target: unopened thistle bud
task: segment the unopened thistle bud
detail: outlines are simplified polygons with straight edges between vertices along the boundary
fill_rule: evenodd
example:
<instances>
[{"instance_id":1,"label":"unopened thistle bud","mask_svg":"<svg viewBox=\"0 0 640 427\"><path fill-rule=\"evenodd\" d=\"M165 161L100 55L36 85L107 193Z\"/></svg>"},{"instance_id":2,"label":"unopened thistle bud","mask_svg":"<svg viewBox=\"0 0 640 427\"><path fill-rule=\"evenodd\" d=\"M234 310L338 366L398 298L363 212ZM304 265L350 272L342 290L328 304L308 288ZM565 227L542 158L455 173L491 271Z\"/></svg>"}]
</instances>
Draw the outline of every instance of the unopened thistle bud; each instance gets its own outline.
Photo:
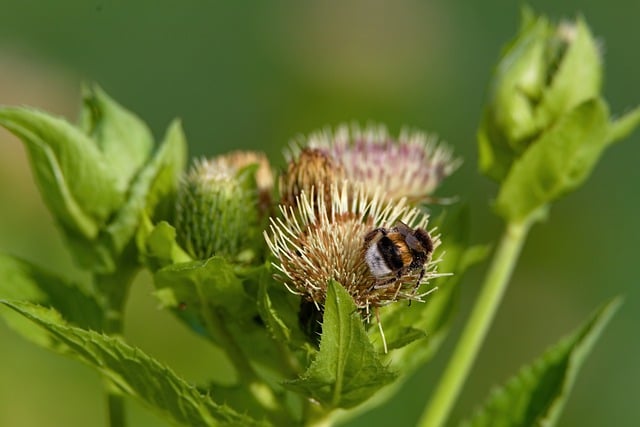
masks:
<instances>
[{"instance_id":1,"label":"unopened thistle bud","mask_svg":"<svg viewBox=\"0 0 640 427\"><path fill-rule=\"evenodd\" d=\"M601 57L598 45L584 22L580 18L575 22L565 22L555 25L542 16L535 16L528 8L523 13L523 21L519 34L508 46L495 71L489 90L489 98L478 136L479 142L480 168L485 174L499 181L505 177L513 161L523 153L530 144L561 117L581 103L599 95L602 77Z\"/></svg>"},{"instance_id":2,"label":"unopened thistle bud","mask_svg":"<svg viewBox=\"0 0 640 427\"><path fill-rule=\"evenodd\" d=\"M226 163L226 167L232 168L238 170L251 165L257 165L257 169L255 172L255 179L258 191L259 199L259 207L262 215L267 215L271 213L270 211L272 200L272 196L274 184L274 175L270 164L265 154L261 152L251 151L245 151L240 150L233 151L223 156L218 157L218 161Z\"/></svg>"},{"instance_id":3,"label":"unopened thistle bud","mask_svg":"<svg viewBox=\"0 0 640 427\"><path fill-rule=\"evenodd\" d=\"M234 152L229 154L195 162L181 183L177 198L176 221L177 242L195 259L205 259L215 255L225 256L234 260L249 261L259 254L261 245L260 235L265 219L265 212L261 211L265 197L269 197L273 183L270 167L263 154L250 152Z\"/></svg>"},{"instance_id":4,"label":"unopened thistle bud","mask_svg":"<svg viewBox=\"0 0 640 427\"><path fill-rule=\"evenodd\" d=\"M358 190L352 195L350 187L345 183L340 187L333 185L329 189L320 188L320 193L328 191L329 197L301 192L296 208L281 206L281 217L271 219L269 232L264 232L267 243L277 260L273 265L278 271L276 278L284 283L292 292L303 296L304 300L314 302L318 308L324 304L328 281L334 280L340 283L351 295L357 307L367 313L370 307L379 307L398 300L420 300L419 286L435 276L435 265L431 260L432 251L439 245L439 236L432 237L427 233L428 217L416 209L407 206L404 198L393 204L383 203L378 193L369 199L364 191ZM396 227L405 227L410 230L419 229L428 237L430 245L421 265L410 269L411 257L400 261L406 264L382 278L380 274L381 270L370 262L370 246L377 243L380 239L372 240L377 230L389 230L393 233Z\"/></svg>"},{"instance_id":5,"label":"unopened thistle bud","mask_svg":"<svg viewBox=\"0 0 640 427\"><path fill-rule=\"evenodd\" d=\"M445 177L453 173L461 161L453 158L451 150L443 144L421 132L404 131L396 138L390 136L384 126L369 126L362 129L357 126L348 127L343 125L334 131L326 130L313 133L307 138L302 138L294 142L288 155L290 164L300 163L305 153L314 152L318 156L323 155L332 173L323 173L321 177L325 182L315 183L327 185L326 180L331 179L339 185L343 178L355 185L361 185L369 199L379 192L388 200L396 201L405 198L413 204L428 200ZM284 187L288 193L283 198L296 196L289 187ZM293 179L285 176L285 181L289 183Z\"/></svg>"}]
</instances>

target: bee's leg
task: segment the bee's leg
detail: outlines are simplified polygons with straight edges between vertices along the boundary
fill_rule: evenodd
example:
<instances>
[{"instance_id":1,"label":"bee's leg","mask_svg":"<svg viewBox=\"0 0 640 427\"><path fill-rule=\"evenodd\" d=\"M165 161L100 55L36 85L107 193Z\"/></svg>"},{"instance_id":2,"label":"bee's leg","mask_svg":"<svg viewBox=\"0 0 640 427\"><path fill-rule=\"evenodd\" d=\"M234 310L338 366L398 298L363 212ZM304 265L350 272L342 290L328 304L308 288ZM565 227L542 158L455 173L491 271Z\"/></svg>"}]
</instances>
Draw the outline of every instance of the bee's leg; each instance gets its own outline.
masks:
<instances>
[{"instance_id":1,"label":"bee's leg","mask_svg":"<svg viewBox=\"0 0 640 427\"><path fill-rule=\"evenodd\" d=\"M402 271L398 271L397 274L396 283L398 284L393 300L397 300L398 295L401 288L402 288L402 284L400 281L402 275Z\"/></svg>"},{"instance_id":2,"label":"bee's leg","mask_svg":"<svg viewBox=\"0 0 640 427\"><path fill-rule=\"evenodd\" d=\"M423 278L425 274L425 268L420 269L420 273L415 285L413 291L412 295L415 295L420 285L420 283ZM408 306L410 307L411 305L412 300L410 299L409 298Z\"/></svg>"},{"instance_id":3,"label":"bee's leg","mask_svg":"<svg viewBox=\"0 0 640 427\"><path fill-rule=\"evenodd\" d=\"M414 293L417 291L421 283L421 281L424 277L425 273L425 268L423 267L420 271L420 273L415 285L414 289Z\"/></svg>"},{"instance_id":4,"label":"bee's leg","mask_svg":"<svg viewBox=\"0 0 640 427\"><path fill-rule=\"evenodd\" d=\"M397 300L398 295L400 290L402 286L402 283L399 283L398 285L393 299L394 301Z\"/></svg>"},{"instance_id":5,"label":"bee's leg","mask_svg":"<svg viewBox=\"0 0 640 427\"><path fill-rule=\"evenodd\" d=\"M364 237L364 241L366 246L373 244L375 244L379 239L387 234L386 230L383 228L375 228L367 233Z\"/></svg>"},{"instance_id":6,"label":"bee's leg","mask_svg":"<svg viewBox=\"0 0 640 427\"><path fill-rule=\"evenodd\" d=\"M390 278L383 281L374 283L369 289L369 291L370 291L387 288L391 286L392 282L393 283L397 281L400 278L395 276Z\"/></svg>"}]
</instances>

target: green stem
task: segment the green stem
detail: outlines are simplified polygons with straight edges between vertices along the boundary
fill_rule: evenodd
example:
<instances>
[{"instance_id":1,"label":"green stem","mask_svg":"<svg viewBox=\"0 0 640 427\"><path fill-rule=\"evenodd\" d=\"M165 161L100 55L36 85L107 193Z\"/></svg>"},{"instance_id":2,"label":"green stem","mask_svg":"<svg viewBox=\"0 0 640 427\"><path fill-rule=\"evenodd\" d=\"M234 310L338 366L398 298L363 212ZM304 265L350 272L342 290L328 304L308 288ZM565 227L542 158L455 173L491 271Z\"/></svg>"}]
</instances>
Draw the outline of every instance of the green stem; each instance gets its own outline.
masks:
<instances>
[{"instance_id":1,"label":"green stem","mask_svg":"<svg viewBox=\"0 0 640 427\"><path fill-rule=\"evenodd\" d=\"M206 307L207 314L205 320L207 327L212 335L218 342L221 348L226 354L237 372L239 382L249 384L257 381L257 375L254 369L249 362L243 351L225 325L224 320L216 310L212 308Z\"/></svg>"},{"instance_id":2,"label":"green stem","mask_svg":"<svg viewBox=\"0 0 640 427\"><path fill-rule=\"evenodd\" d=\"M196 284L196 290L200 300L205 302L201 312L207 330L210 336L214 338L228 357L235 369L240 383L251 383L256 380L257 375L248 360L246 356L226 326L224 320L215 307L210 307L206 296L200 284Z\"/></svg>"},{"instance_id":3,"label":"green stem","mask_svg":"<svg viewBox=\"0 0 640 427\"><path fill-rule=\"evenodd\" d=\"M278 421L278 425L291 423L290 417L271 387L264 381L259 376L253 367L250 363L243 350L227 327L223 318L215 308L206 304L203 308L202 313L205 324L210 336L214 337L221 349L225 352L236 371L239 383L248 388L257 403L263 407L274 419ZM198 285L197 291L202 301L206 301L206 297Z\"/></svg>"},{"instance_id":4,"label":"green stem","mask_svg":"<svg viewBox=\"0 0 640 427\"><path fill-rule=\"evenodd\" d=\"M334 425L334 423L331 417L331 413L323 410L318 403L308 400L305 405L303 409L303 418L305 427L330 427Z\"/></svg>"},{"instance_id":5,"label":"green stem","mask_svg":"<svg viewBox=\"0 0 640 427\"><path fill-rule=\"evenodd\" d=\"M532 216L520 223L508 223L486 276L482 289L446 369L435 391L418 424L421 427L438 427L444 425L465 381L483 342L506 289L523 244L535 217Z\"/></svg>"},{"instance_id":6,"label":"green stem","mask_svg":"<svg viewBox=\"0 0 640 427\"><path fill-rule=\"evenodd\" d=\"M109 424L110 427L124 427L126 423L124 402L122 397L114 388L113 384L109 380L105 380L105 388L107 395L107 400Z\"/></svg>"},{"instance_id":7,"label":"green stem","mask_svg":"<svg viewBox=\"0 0 640 427\"><path fill-rule=\"evenodd\" d=\"M106 275L94 274L94 281L97 291L103 298L104 312L103 329L105 333L111 336L121 336L123 332L123 318L124 306L130 285L133 279L135 270ZM105 378L104 385L107 401L107 407L109 423L109 427L126 427L126 422L125 407L123 397L112 382Z\"/></svg>"}]
</instances>

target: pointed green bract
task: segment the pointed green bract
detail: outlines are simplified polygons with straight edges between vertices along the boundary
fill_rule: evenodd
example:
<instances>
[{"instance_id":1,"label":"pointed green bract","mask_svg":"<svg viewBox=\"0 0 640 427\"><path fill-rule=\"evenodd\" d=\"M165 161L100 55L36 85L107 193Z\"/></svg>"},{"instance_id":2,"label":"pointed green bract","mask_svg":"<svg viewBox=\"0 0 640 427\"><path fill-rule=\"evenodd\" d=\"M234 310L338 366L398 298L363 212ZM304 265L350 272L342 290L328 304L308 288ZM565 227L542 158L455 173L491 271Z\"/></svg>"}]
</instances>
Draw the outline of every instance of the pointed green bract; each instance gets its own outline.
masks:
<instances>
[{"instance_id":1,"label":"pointed green bract","mask_svg":"<svg viewBox=\"0 0 640 427\"><path fill-rule=\"evenodd\" d=\"M107 225L101 235L97 246L98 250L103 247L114 259L114 264L121 264L129 260L118 260L118 256L124 252L126 247L132 242L144 212L153 214L158 206L173 202L180 175L185 165L186 151L186 143L178 121L170 126L165 140L145 167L138 175L132 184L126 201L118 211L112 222ZM137 264L135 257L132 261Z\"/></svg>"},{"instance_id":2,"label":"pointed green bract","mask_svg":"<svg viewBox=\"0 0 640 427\"><path fill-rule=\"evenodd\" d=\"M155 226L151 225L151 220L145 215L144 215L136 237L138 249L141 257L141 262L149 269L153 272L172 264L189 262L193 261L189 255L176 243L176 232L175 228L165 221L161 221Z\"/></svg>"},{"instance_id":3,"label":"pointed green bract","mask_svg":"<svg viewBox=\"0 0 640 427\"><path fill-rule=\"evenodd\" d=\"M591 100L582 104L558 122L556 126L550 129L517 160L503 183L496 202L496 211L508 221L520 222L539 209L582 184L590 174L607 145L609 133L608 112L606 104L600 100Z\"/></svg>"},{"instance_id":4,"label":"pointed green bract","mask_svg":"<svg viewBox=\"0 0 640 427\"><path fill-rule=\"evenodd\" d=\"M601 57L597 42L582 18L578 18L574 24L562 23L555 28L556 33L566 33L554 43L557 45L553 47L556 52L548 59L551 75L544 77L551 78L548 88L544 92L537 109L537 124L540 129L547 128L565 113L587 100L598 97L602 83L602 68ZM558 68L553 70L553 66Z\"/></svg>"},{"instance_id":5,"label":"pointed green bract","mask_svg":"<svg viewBox=\"0 0 640 427\"><path fill-rule=\"evenodd\" d=\"M53 340L66 348L66 355L83 362L97 370L108 379L123 393L137 400L156 412L178 424L188 426L258 426L263 424L224 405L215 403L212 397L203 395L192 385L185 381L168 368L138 349L125 344L122 340L68 325L60 317L54 310L28 303L2 300L3 303L37 324L49 332Z\"/></svg>"},{"instance_id":6,"label":"pointed green bract","mask_svg":"<svg viewBox=\"0 0 640 427\"><path fill-rule=\"evenodd\" d=\"M152 162L156 163L155 168L157 172L154 176L146 196L146 213L154 222L173 219L176 194L180 179L187 163L187 155L188 151L186 138L180 120L176 119L171 122Z\"/></svg>"},{"instance_id":7,"label":"pointed green bract","mask_svg":"<svg viewBox=\"0 0 640 427\"><path fill-rule=\"evenodd\" d=\"M269 333L274 340L286 345L291 349L296 350L306 346L310 349L311 345L308 337L303 331L300 325L300 316L301 304L300 297L293 294L278 282L273 279L273 272L269 263L260 267L257 279L258 284L257 303L258 312Z\"/></svg>"},{"instance_id":8,"label":"pointed green bract","mask_svg":"<svg viewBox=\"0 0 640 427\"><path fill-rule=\"evenodd\" d=\"M465 427L481 427L552 426L556 424L579 370L607 323L620 305L620 299L615 299L597 310L587 322L577 331L550 349L532 364L522 368L520 372L503 386L493 391L486 402L477 410L470 420L461 424Z\"/></svg>"},{"instance_id":9,"label":"pointed green bract","mask_svg":"<svg viewBox=\"0 0 640 427\"><path fill-rule=\"evenodd\" d=\"M124 192L133 178L146 162L153 149L153 137L147 125L135 115L110 98L98 85L88 85L83 88L83 109L81 115L80 125L84 132L91 137L102 153L105 160L115 173L118 188Z\"/></svg>"},{"instance_id":10,"label":"pointed green bract","mask_svg":"<svg viewBox=\"0 0 640 427\"><path fill-rule=\"evenodd\" d=\"M127 198L114 214L110 222L104 225L96 238L90 240L74 234L67 234L69 246L81 266L98 273L107 274L124 267L137 268L138 258L133 240L144 214L154 215L160 207L173 202L180 175L184 167L186 154L186 143L178 122L174 122L170 128L165 139L148 162L136 176L128 191Z\"/></svg>"},{"instance_id":11,"label":"pointed green bract","mask_svg":"<svg viewBox=\"0 0 640 427\"><path fill-rule=\"evenodd\" d=\"M272 299L269 295L266 281L261 281L258 296L258 309L259 313L271 335L277 340L284 343L290 343L292 336L292 330L284 319L282 315L287 313L275 309ZM288 313L294 313L291 309ZM290 319L296 321L297 324L297 319Z\"/></svg>"},{"instance_id":12,"label":"pointed green bract","mask_svg":"<svg viewBox=\"0 0 640 427\"><path fill-rule=\"evenodd\" d=\"M29 155L32 170L44 201L58 222L70 233L76 234L86 239L91 239L96 237L101 227L111 214L123 202L124 190L118 187L115 171L110 168L101 152L90 138L64 120L30 108L19 108L5 107L0 109L0 124L20 138L23 142Z\"/></svg>"},{"instance_id":13,"label":"pointed green bract","mask_svg":"<svg viewBox=\"0 0 640 427\"><path fill-rule=\"evenodd\" d=\"M370 398L374 393L397 376L381 363L379 356L369 340L360 315L349 293L338 283L332 281L328 284L320 348L315 359L306 371L299 379L287 382L285 385L314 399L326 410L337 408L351 408Z\"/></svg>"}]
</instances>

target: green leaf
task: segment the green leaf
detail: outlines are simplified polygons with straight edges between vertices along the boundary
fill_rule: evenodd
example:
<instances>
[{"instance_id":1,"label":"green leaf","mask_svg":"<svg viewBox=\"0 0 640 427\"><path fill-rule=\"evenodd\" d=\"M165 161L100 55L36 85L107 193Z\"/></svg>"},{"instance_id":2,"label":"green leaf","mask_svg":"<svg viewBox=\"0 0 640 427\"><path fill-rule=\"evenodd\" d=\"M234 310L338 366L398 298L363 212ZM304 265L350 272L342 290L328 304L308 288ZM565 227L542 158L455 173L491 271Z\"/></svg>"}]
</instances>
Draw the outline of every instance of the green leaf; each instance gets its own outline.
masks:
<instances>
[{"instance_id":1,"label":"green leaf","mask_svg":"<svg viewBox=\"0 0 640 427\"><path fill-rule=\"evenodd\" d=\"M560 119L558 123L533 142L529 149L514 163L501 188L495 206L498 213L507 221L520 222L562 195L578 187L590 174L607 144L609 135L608 110L606 105L601 99L586 101Z\"/></svg>"},{"instance_id":2,"label":"green leaf","mask_svg":"<svg viewBox=\"0 0 640 427\"><path fill-rule=\"evenodd\" d=\"M130 346L119 339L68 325L59 316L56 311L27 303L5 301L3 303L47 330L68 356L81 361L94 368L111 381L122 393L132 397L156 412L177 424L188 426L255 426L263 424L224 405L215 403L210 396L205 396L169 369L140 350Z\"/></svg>"},{"instance_id":3,"label":"green leaf","mask_svg":"<svg viewBox=\"0 0 640 427\"><path fill-rule=\"evenodd\" d=\"M155 294L164 308L168 309L196 333L210 340L217 345L226 346L230 336L249 359L276 372L285 372L289 369L283 362L280 350L259 316L257 304L259 289L259 268L248 275L246 268L241 268L222 257L217 256L204 260L184 262L179 259L191 259L175 244L175 231L168 223L161 223L148 234L142 254L150 268L162 267L154 273Z\"/></svg>"},{"instance_id":4,"label":"green leaf","mask_svg":"<svg viewBox=\"0 0 640 427\"><path fill-rule=\"evenodd\" d=\"M242 281L235 273L234 266L223 257L213 257L206 260L188 262L169 265L159 270L154 274L155 294L164 308L168 308L181 320L197 333L210 339L217 344L224 343L227 339L219 335L229 333L220 331L222 325L226 330L235 323L246 327L245 334L257 326L254 320L257 315L256 303L246 292Z\"/></svg>"},{"instance_id":5,"label":"green leaf","mask_svg":"<svg viewBox=\"0 0 640 427\"><path fill-rule=\"evenodd\" d=\"M276 374L280 378L281 373L291 369L283 359L280 350L259 317L255 298L247 292L247 288L255 287L257 292L258 284L251 281L245 282L236 272L235 266L222 257L213 257L206 260L169 265L157 271L154 277L156 296L164 307L169 309L194 332L210 340L224 350L226 346L237 345L245 357Z\"/></svg>"},{"instance_id":6,"label":"green leaf","mask_svg":"<svg viewBox=\"0 0 640 427\"><path fill-rule=\"evenodd\" d=\"M580 329L545 352L545 354L530 365L523 367L520 372L503 386L493 391L487 400L463 426L479 427L552 426L556 424L579 370L607 323L620 305L620 299L614 299L597 310L588 321Z\"/></svg>"},{"instance_id":7,"label":"green leaf","mask_svg":"<svg viewBox=\"0 0 640 427\"><path fill-rule=\"evenodd\" d=\"M0 254L0 299L27 301L54 308L69 322L75 325L86 329L101 330L103 317L101 308L97 301L77 285L69 282L26 261L8 255ZM36 333L32 329L28 331L21 330L19 332Z\"/></svg>"},{"instance_id":8,"label":"green leaf","mask_svg":"<svg viewBox=\"0 0 640 427\"><path fill-rule=\"evenodd\" d=\"M148 211L163 201L167 194L175 193L180 175L184 166L184 159L185 143L179 123L175 122L170 128L164 143L158 149L153 158L145 167L133 183L127 201L118 212L113 222L108 225L105 230L103 241L111 246L114 253L119 254L134 236L136 230L141 219L143 212Z\"/></svg>"},{"instance_id":9,"label":"green leaf","mask_svg":"<svg viewBox=\"0 0 640 427\"><path fill-rule=\"evenodd\" d=\"M156 157L158 164L156 169L157 173L154 177L147 195L146 212L153 221L157 222L164 219L169 220L173 219L173 215L175 207L175 199L179 182L187 163L187 144L180 120L174 120L168 128L165 136L157 152Z\"/></svg>"},{"instance_id":10,"label":"green leaf","mask_svg":"<svg viewBox=\"0 0 640 427\"><path fill-rule=\"evenodd\" d=\"M546 43L552 31L551 25L546 17L534 15L533 11L525 7L522 12L521 25L517 35L504 48L489 85L488 98L478 133L480 171L496 181L502 181L507 174L515 157L525 144L537 131L535 117L536 113L534 100L538 99L545 83L545 51Z\"/></svg>"},{"instance_id":11,"label":"green leaf","mask_svg":"<svg viewBox=\"0 0 640 427\"><path fill-rule=\"evenodd\" d=\"M163 143L149 160L152 143L152 137L147 127L135 116L121 107L97 87L85 91L85 106L81 123L86 133L63 120L35 110L24 108L0 108L0 123L23 140L29 154L33 171L44 200L61 226L74 257L81 267L100 274L112 274L117 268L135 268L137 258L135 247L131 243L144 211L154 218L167 215L172 210L180 176L186 163L186 143L179 122L174 122L170 127Z\"/></svg>"},{"instance_id":12,"label":"green leaf","mask_svg":"<svg viewBox=\"0 0 640 427\"><path fill-rule=\"evenodd\" d=\"M164 142L157 150L154 155L134 179L129 190L126 201L122 204L109 223L102 228L98 237L94 240L82 239L72 235L68 239L69 243L81 266L99 273L110 273L125 266L135 268L138 263L138 258L133 240L145 212L153 214L158 206L173 204L173 199L185 161L186 143L179 122L174 122L170 127Z\"/></svg>"},{"instance_id":13,"label":"green leaf","mask_svg":"<svg viewBox=\"0 0 640 427\"><path fill-rule=\"evenodd\" d=\"M458 286L467 269L485 258L489 248L485 246L469 246L470 216L468 206L462 207L448 212L435 221L442 236L442 244L434 255L444 254L438 270L452 275L439 278L433 282L439 289L425 297L425 303L412 303L410 307L405 304L393 304L380 309L381 320L390 351L388 357L390 367L399 373L400 378L384 388L371 399L356 409L340 414L340 421L344 421L383 403L392 397L402 385L415 371L434 356L447 335L455 315L458 298ZM378 328L371 327L368 331L371 341L377 341L379 350L382 351Z\"/></svg>"},{"instance_id":14,"label":"green leaf","mask_svg":"<svg viewBox=\"0 0 640 427\"><path fill-rule=\"evenodd\" d=\"M276 340L284 344L288 345L293 349L299 349L308 344L308 339L300 326L299 314L300 308L300 297L291 293L280 283L273 280L270 264L266 264L262 270L261 275L258 281L259 285L259 289L257 297L257 305L259 314L271 336Z\"/></svg>"},{"instance_id":15,"label":"green leaf","mask_svg":"<svg viewBox=\"0 0 640 427\"><path fill-rule=\"evenodd\" d=\"M258 302L258 311L266 326L271 335L277 340L284 343L289 343L292 338L292 328L288 325L294 325L298 323L295 313L295 307L287 307L285 300L280 298L281 294L275 296L276 300L274 304L274 299L269 295L268 288L268 280L261 280L259 285ZM283 315L290 314L289 321L285 320ZM283 311L275 308L278 307L286 307Z\"/></svg>"},{"instance_id":16,"label":"green leaf","mask_svg":"<svg viewBox=\"0 0 640 427\"><path fill-rule=\"evenodd\" d=\"M81 127L95 142L103 154L106 161L116 173L117 184L120 191L125 192L130 182L147 160L151 153L153 146L153 137L146 124L135 115L118 104L96 85L83 86L83 108L81 116Z\"/></svg>"},{"instance_id":17,"label":"green leaf","mask_svg":"<svg viewBox=\"0 0 640 427\"><path fill-rule=\"evenodd\" d=\"M176 232L175 228L165 221L162 221L155 226L151 225L151 220L144 214L143 220L136 237L138 249L143 264L153 272L173 264L190 262L193 259L176 243Z\"/></svg>"},{"instance_id":18,"label":"green leaf","mask_svg":"<svg viewBox=\"0 0 640 427\"><path fill-rule=\"evenodd\" d=\"M498 135L492 135L493 130L488 122L488 115L486 112L483 117L483 121L477 134L478 146L478 154L479 168L480 172L497 182L502 181L509 171L514 159L513 151L506 145L506 140L501 140Z\"/></svg>"},{"instance_id":19,"label":"green leaf","mask_svg":"<svg viewBox=\"0 0 640 427\"><path fill-rule=\"evenodd\" d=\"M572 38L562 55L561 61L548 88L543 92L543 96L536 111L538 126L543 130L564 114L583 102L598 97L602 82L602 72L601 55L597 44L583 18L577 18L575 25L570 29L565 27L564 32L571 32L571 35L565 35L566 38ZM561 25L554 31L562 32Z\"/></svg>"},{"instance_id":20,"label":"green leaf","mask_svg":"<svg viewBox=\"0 0 640 427\"><path fill-rule=\"evenodd\" d=\"M234 267L224 257L214 257L204 260L170 265L159 270L154 276L158 297L165 307L181 308L181 313L200 313L203 318L203 322L206 321L206 312L211 309L222 310L233 318L240 319L247 319L256 314L255 303L245 291L243 284L239 277L235 274Z\"/></svg>"},{"instance_id":21,"label":"green leaf","mask_svg":"<svg viewBox=\"0 0 640 427\"><path fill-rule=\"evenodd\" d=\"M381 363L377 353L368 338L361 318L350 295L340 284L332 281L328 285L325 307L323 327L319 351L315 359L306 371L299 379L286 382L286 386L315 400L326 409L354 407L368 399L382 387L395 379L396 375Z\"/></svg>"},{"instance_id":22,"label":"green leaf","mask_svg":"<svg viewBox=\"0 0 640 427\"><path fill-rule=\"evenodd\" d=\"M91 239L96 237L101 226L122 201L124 194L118 186L115 171L110 168L99 149L89 137L64 120L33 109L5 107L0 109L0 124L20 138L23 142L28 152L35 179L45 202L58 222L66 229L85 238Z\"/></svg>"}]
</instances>

